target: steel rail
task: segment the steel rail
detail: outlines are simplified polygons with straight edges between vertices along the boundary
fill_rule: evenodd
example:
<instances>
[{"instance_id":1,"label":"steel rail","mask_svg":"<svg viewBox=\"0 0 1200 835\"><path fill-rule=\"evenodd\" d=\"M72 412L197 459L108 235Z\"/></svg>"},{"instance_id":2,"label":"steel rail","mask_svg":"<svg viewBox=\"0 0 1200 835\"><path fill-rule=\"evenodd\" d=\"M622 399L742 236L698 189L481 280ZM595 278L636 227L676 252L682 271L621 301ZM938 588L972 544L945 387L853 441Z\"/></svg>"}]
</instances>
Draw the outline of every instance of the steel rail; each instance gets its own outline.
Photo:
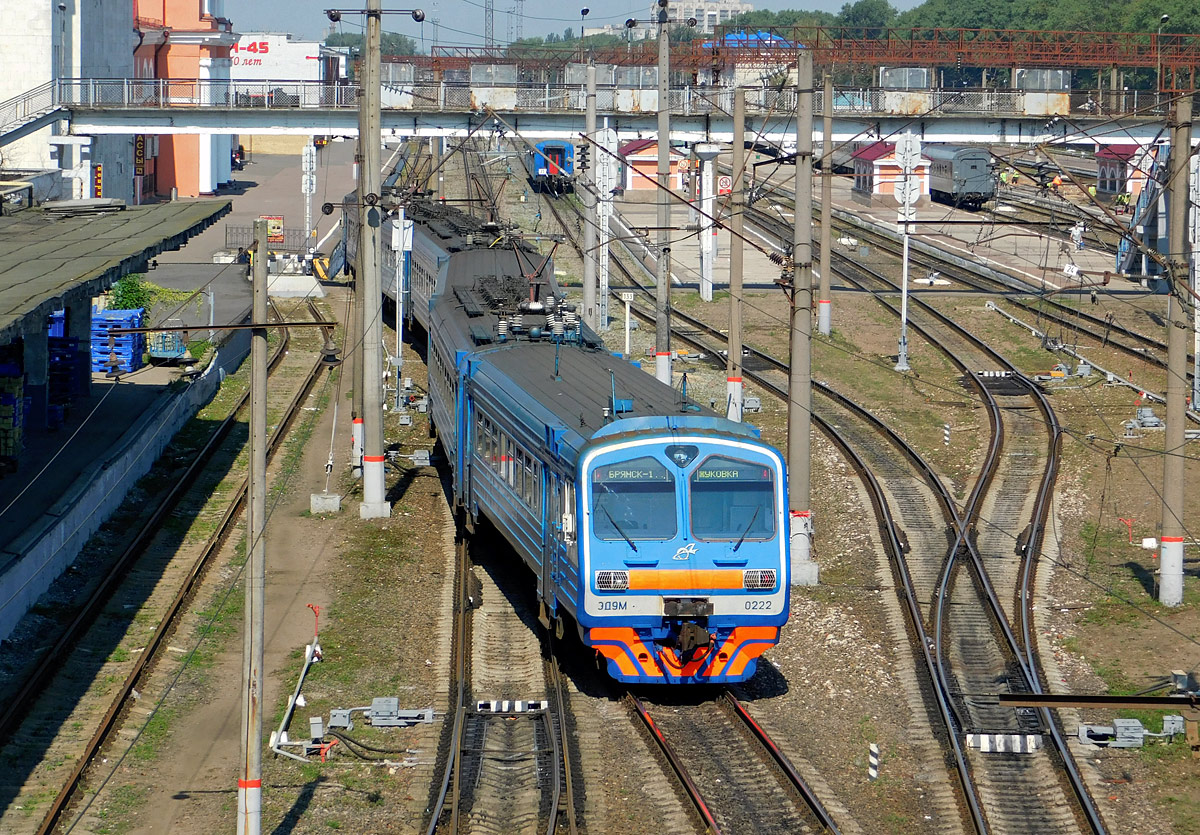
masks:
<instances>
[{"instance_id":1,"label":"steel rail","mask_svg":"<svg viewBox=\"0 0 1200 835\"><path fill-rule=\"evenodd\" d=\"M207 567L233 528L245 500L248 487L248 476L233 493L233 497L215 530L210 535L152 636L119 690L61 791L56 797L38 830L38 835L49 835L54 829L88 767L103 745L127 706L129 697L149 665L156 659L157 653L204 574ZM87 603L101 608L116 587L117 570L123 575L125 566L144 551L166 514L178 501L234 425L236 417L250 399L248 388L225 420L221 423L160 506L147 520L131 544L122 555L119 568L110 573L103 584L108 590L101 600L95 593ZM323 357L319 357L268 438L267 455L272 456L324 366ZM286 354L290 340L284 327L284 335L270 361L268 371L275 370ZM308 304L315 320L320 316L311 299ZM89 623L98 612L98 608L90 616Z\"/></svg>"},{"instance_id":2,"label":"steel rail","mask_svg":"<svg viewBox=\"0 0 1200 835\"><path fill-rule=\"evenodd\" d=\"M694 808L706 827L706 831L715 835L721 835L722 831L682 760L649 714L643 702L631 692L627 692L626 697L631 706L643 722L678 778Z\"/></svg>"},{"instance_id":3,"label":"steel rail","mask_svg":"<svg viewBox=\"0 0 1200 835\"><path fill-rule=\"evenodd\" d=\"M1131 356L1165 368L1165 360L1146 351L1166 352L1165 343L1116 321L1094 316L1083 309L1064 304L1047 295L1039 295L1038 289L1031 286L1027 292L1033 299L1022 299L1013 287L995 282L985 277L975 275L946 259L914 251L909 254L911 262L927 268L935 268L942 273L948 273L961 283L978 290L1001 293L1008 302L1062 327L1083 332ZM867 238L879 244L879 248L893 255L900 255L897 242L884 232L857 227L838 225L841 229L861 238ZM753 207L746 207L747 216L749 220L760 219L757 225L786 239L790 232L781 233L775 230L783 225L780 219ZM794 203L788 190L780 188L770 192L783 204ZM1110 338L1114 333L1136 344L1130 345ZM1088 327L1081 328L1079 322L1085 322ZM835 253L838 257L845 258L841 253Z\"/></svg>"},{"instance_id":4,"label":"steel rail","mask_svg":"<svg viewBox=\"0 0 1200 835\"><path fill-rule=\"evenodd\" d=\"M562 787L556 787L556 795L551 806L551 818L547 828L547 835L551 835L555 830L559 808L564 794L569 835L577 835L578 831L576 813L568 731L566 725L566 703L565 682L554 651L554 641L553 632L548 630L547 641L550 648L550 656L547 660L548 672L558 717L558 756L563 770Z\"/></svg>"},{"instance_id":5,"label":"steel rail","mask_svg":"<svg viewBox=\"0 0 1200 835\"><path fill-rule=\"evenodd\" d=\"M895 544L893 565L905 589L906 610L919 647L943 723L966 804L978 831L983 831L983 805L975 792L964 749L955 730L959 723L948 686L941 686L942 680L932 646L935 642L925 627L919 601L896 532L900 528L888 514L889 533L883 538ZM812 389L857 415L896 446L914 465L935 494L948 520L948 527L957 530L961 523L952 497L929 463L891 427L854 401L824 383L812 379ZM788 397L786 388L759 374L743 369L744 376L787 403ZM814 412L812 418L832 442L844 449L849 449L836 429ZM714 356L721 356L712 347L684 329L673 329L674 334L682 341L707 351ZM721 334L700 320L679 311L673 311L673 317L720 338ZM782 371L788 370L785 362L748 345L747 351ZM632 304L631 309L648 322L653 322L654 313ZM870 472L864 463L863 471Z\"/></svg>"},{"instance_id":6,"label":"steel rail","mask_svg":"<svg viewBox=\"0 0 1200 835\"><path fill-rule=\"evenodd\" d=\"M1037 660L1027 608L1032 606L1032 585L1034 577L1034 564L1038 549L1031 544L1024 558L1018 593L1021 632L1024 640L1018 640L999 600L973 538L967 536L965 528L960 531L960 543L964 545L971 560L993 618L999 626L1010 651L1017 660L1026 684L1032 692L1042 693L1040 665ZM1042 412L1049 436L1047 462L1036 498L1039 544L1057 471L1061 429L1044 392L1002 355L952 319L920 299L913 299L915 304L1001 365L1024 384ZM1090 828L1098 835L1106 832L1103 821L1057 723L1047 708L1040 708L1039 716L1062 760L1070 785ZM989 469L977 484L964 512L964 522L973 526L978 513L978 504L985 492L981 487L985 479L990 483L995 474L995 469ZM975 376L970 377L979 390L985 393L990 415L999 421L999 410L994 398ZM891 280L842 257L842 261L866 272L874 273L876 278L899 290ZM947 583L943 581L938 608L939 621L947 599ZM940 653L940 627L937 632ZM993 437L1001 437L998 430Z\"/></svg>"},{"instance_id":7,"label":"steel rail","mask_svg":"<svg viewBox=\"0 0 1200 835\"><path fill-rule=\"evenodd\" d=\"M185 471L163 496L110 569L109 573L83 605L14 696L8 700L0 715L0 742L7 742L33 700L58 670L63 657L90 625L132 561L143 552L164 519L190 486L191 481L213 453L235 423L236 416L249 400L248 388L225 419L214 429L208 440L195 454ZM283 358L287 346L286 332L271 360L272 368Z\"/></svg>"},{"instance_id":8,"label":"steel rail","mask_svg":"<svg viewBox=\"0 0 1200 835\"><path fill-rule=\"evenodd\" d=\"M427 835L434 835L444 813L447 795L453 790L451 817L451 831L457 833L459 792L458 785L458 754L462 749L466 710L466 682L469 666L467 650L467 632L470 613L467 546L460 530L456 545L456 597L454 606L455 620L453 631L454 640L452 651L455 679L450 685L455 703L455 713L448 740L447 760L438 796L430 809L429 823L425 831Z\"/></svg>"},{"instance_id":9,"label":"steel rail","mask_svg":"<svg viewBox=\"0 0 1200 835\"><path fill-rule=\"evenodd\" d=\"M774 741L751 715L742 703L727 689L723 695L726 703L752 734L764 747L793 787L801 796L808 807L824 828L835 835L841 834L832 816L783 752Z\"/></svg>"}]
</instances>

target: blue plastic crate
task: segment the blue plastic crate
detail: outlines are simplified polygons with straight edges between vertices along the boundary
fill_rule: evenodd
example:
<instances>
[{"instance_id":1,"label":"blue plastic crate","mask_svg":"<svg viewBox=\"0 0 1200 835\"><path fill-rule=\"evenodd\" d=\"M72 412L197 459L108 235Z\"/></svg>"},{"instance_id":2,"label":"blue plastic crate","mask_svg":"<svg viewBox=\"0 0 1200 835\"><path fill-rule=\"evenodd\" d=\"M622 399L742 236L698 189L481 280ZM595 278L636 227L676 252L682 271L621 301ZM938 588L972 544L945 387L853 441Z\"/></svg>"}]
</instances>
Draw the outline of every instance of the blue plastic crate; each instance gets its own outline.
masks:
<instances>
[{"instance_id":1,"label":"blue plastic crate","mask_svg":"<svg viewBox=\"0 0 1200 835\"><path fill-rule=\"evenodd\" d=\"M65 337L66 333L65 310L53 311L48 318L48 336L52 338L60 338Z\"/></svg>"}]
</instances>

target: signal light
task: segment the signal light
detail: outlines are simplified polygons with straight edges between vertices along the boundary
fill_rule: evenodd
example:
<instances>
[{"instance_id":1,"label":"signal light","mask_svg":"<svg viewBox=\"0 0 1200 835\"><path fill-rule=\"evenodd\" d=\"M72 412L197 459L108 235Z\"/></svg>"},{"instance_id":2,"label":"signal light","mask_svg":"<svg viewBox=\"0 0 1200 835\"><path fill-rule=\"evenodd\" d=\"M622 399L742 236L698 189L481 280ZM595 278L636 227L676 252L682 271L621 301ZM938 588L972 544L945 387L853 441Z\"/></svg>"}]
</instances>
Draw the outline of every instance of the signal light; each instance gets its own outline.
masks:
<instances>
[{"instance_id":1,"label":"signal light","mask_svg":"<svg viewBox=\"0 0 1200 835\"><path fill-rule=\"evenodd\" d=\"M580 171L584 171L588 169L589 165L590 148L586 146L581 146L578 152L577 166Z\"/></svg>"}]
</instances>

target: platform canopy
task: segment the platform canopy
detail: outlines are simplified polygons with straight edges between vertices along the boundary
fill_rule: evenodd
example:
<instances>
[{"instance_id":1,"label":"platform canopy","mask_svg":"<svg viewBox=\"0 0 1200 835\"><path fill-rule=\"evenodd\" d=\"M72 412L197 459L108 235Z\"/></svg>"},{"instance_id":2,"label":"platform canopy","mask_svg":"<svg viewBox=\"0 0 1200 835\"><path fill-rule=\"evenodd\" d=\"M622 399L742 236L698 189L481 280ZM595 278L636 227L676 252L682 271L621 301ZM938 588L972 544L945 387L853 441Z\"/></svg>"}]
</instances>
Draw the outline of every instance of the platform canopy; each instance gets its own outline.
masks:
<instances>
[{"instance_id":1,"label":"platform canopy","mask_svg":"<svg viewBox=\"0 0 1200 835\"><path fill-rule=\"evenodd\" d=\"M163 251L177 249L231 210L230 200L208 199L132 207L101 213L65 214L32 209L10 217L0 217L0 345L44 327L47 316L67 303L77 304L107 290L123 276L145 271L151 258Z\"/></svg>"}]
</instances>

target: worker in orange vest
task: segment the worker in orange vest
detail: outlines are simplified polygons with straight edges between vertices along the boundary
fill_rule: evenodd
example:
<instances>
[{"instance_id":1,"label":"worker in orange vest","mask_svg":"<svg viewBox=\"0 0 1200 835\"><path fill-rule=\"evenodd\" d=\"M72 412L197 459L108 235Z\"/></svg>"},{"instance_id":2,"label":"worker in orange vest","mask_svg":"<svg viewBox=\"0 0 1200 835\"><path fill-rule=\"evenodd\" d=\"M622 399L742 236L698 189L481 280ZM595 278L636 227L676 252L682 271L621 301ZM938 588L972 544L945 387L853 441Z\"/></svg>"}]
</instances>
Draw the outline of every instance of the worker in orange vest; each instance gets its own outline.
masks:
<instances>
[{"instance_id":1,"label":"worker in orange vest","mask_svg":"<svg viewBox=\"0 0 1200 835\"><path fill-rule=\"evenodd\" d=\"M1056 174L1051 182L1051 187L1053 191L1056 196L1060 196L1060 190L1063 182L1061 176Z\"/></svg>"}]
</instances>

